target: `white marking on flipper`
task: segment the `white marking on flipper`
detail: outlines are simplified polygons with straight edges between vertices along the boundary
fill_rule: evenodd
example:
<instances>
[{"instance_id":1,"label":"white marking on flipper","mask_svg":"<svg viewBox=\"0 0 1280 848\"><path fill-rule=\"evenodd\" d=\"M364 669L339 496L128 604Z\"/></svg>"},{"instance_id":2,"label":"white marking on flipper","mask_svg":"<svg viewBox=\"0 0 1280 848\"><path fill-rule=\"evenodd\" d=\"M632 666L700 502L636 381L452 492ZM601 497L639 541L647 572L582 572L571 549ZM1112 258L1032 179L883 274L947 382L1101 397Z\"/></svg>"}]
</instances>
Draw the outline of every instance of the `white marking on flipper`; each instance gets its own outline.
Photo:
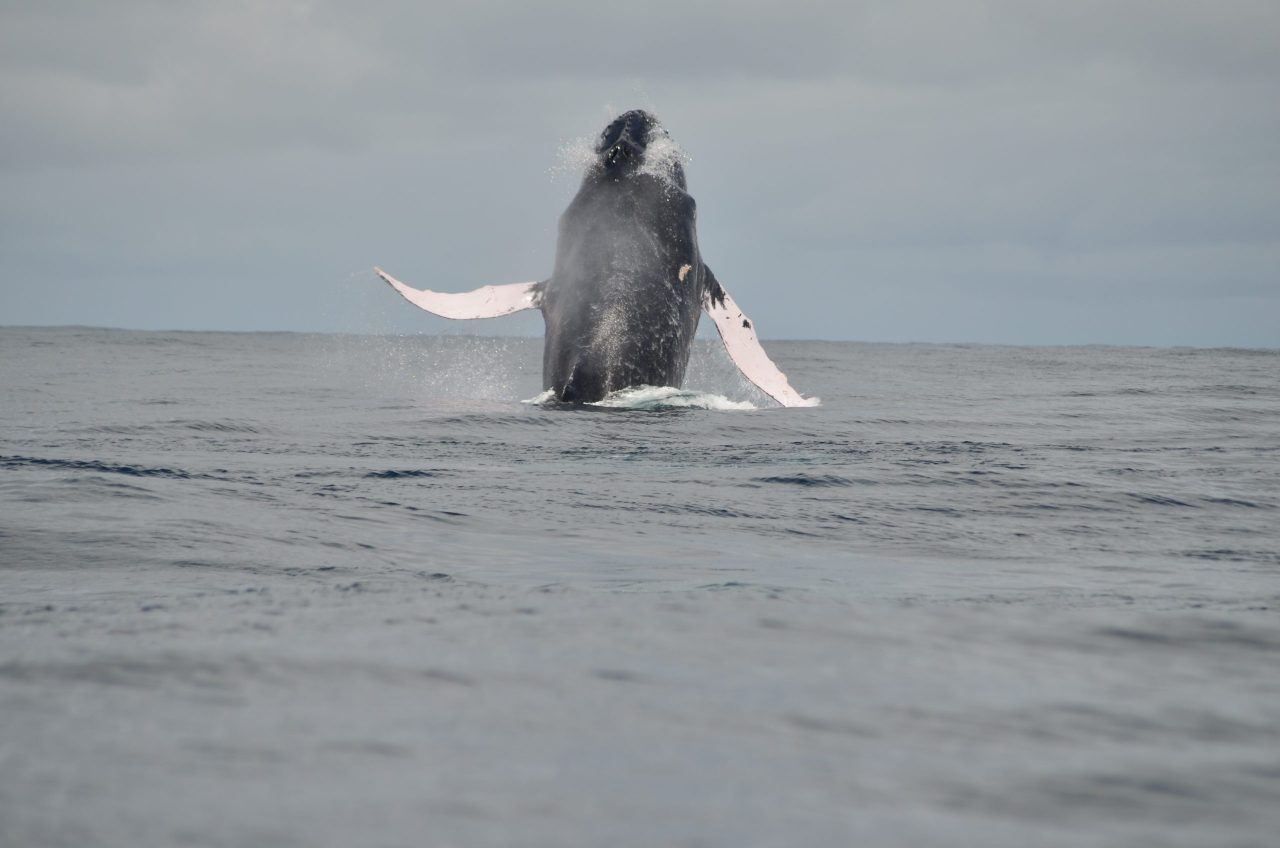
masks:
<instances>
[{"instance_id":1,"label":"white marking on flipper","mask_svg":"<svg viewBox=\"0 0 1280 848\"><path fill-rule=\"evenodd\" d=\"M473 291L461 293L443 293L409 287L375 266L374 271L409 302L428 312L451 319L474 319L498 317L541 306L539 282L532 282L482 287Z\"/></svg>"},{"instance_id":2,"label":"white marking on flipper","mask_svg":"<svg viewBox=\"0 0 1280 848\"><path fill-rule=\"evenodd\" d=\"M817 397L804 398L791 387L786 377L768 356L759 342L752 323L743 313L729 295L721 289L723 298L714 303L709 293L704 299L703 308L713 320L728 353L734 363L746 378L775 400L787 407L816 406L821 402Z\"/></svg>"}]
</instances>

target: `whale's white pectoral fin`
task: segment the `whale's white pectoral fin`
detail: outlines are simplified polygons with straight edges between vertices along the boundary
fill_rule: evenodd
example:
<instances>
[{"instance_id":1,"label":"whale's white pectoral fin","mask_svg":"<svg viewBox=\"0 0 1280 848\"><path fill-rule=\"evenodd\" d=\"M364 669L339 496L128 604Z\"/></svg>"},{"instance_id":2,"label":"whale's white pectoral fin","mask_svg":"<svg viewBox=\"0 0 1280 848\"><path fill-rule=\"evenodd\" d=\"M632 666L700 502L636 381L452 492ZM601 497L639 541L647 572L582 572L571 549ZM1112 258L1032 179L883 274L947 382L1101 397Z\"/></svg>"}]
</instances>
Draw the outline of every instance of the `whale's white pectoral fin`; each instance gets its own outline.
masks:
<instances>
[{"instance_id":1,"label":"whale's white pectoral fin","mask_svg":"<svg viewBox=\"0 0 1280 848\"><path fill-rule=\"evenodd\" d=\"M730 358L746 378L771 397L786 407L815 406L819 404L819 398L803 398L789 383L786 377L768 356L759 342L752 323L722 287L717 298L708 292L702 307L713 320Z\"/></svg>"},{"instance_id":2,"label":"whale's white pectoral fin","mask_svg":"<svg viewBox=\"0 0 1280 848\"><path fill-rule=\"evenodd\" d=\"M451 319L474 319L500 317L540 306L542 289L540 281L483 287L466 293L443 293L409 287L375 266L374 271L409 302L428 312Z\"/></svg>"}]
</instances>

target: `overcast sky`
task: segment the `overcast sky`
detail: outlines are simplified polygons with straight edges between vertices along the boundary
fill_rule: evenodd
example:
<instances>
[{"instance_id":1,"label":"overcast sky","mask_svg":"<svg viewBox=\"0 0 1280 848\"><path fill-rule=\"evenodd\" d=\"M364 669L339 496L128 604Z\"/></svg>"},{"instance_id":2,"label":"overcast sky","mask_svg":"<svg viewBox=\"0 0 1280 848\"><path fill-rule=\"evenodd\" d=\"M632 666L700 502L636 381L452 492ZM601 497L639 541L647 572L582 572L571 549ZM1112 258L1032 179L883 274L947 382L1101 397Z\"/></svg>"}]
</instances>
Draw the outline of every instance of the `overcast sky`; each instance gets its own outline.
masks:
<instances>
[{"instance_id":1,"label":"overcast sky","mask_svg":"<svg viewBox=\"0 0 1280 848\"><path fill-rule=\"evenodd\" d=\"M434 332L454 330L401 301L368 271L376 263L412 285L450 290L547 277L552 267L557 217L577 187L577 174L561 149L598 132L614 113L637 106L655 111L687 153L704 257L767 338L982 342L1280 346L1280 3L1158 0L963 2L472 3L374 2L0 2L0 324L85 324L136 328ZM539 333L541 319L528 315L480 324L484 332Z\"/></svg>"}]
</instances>

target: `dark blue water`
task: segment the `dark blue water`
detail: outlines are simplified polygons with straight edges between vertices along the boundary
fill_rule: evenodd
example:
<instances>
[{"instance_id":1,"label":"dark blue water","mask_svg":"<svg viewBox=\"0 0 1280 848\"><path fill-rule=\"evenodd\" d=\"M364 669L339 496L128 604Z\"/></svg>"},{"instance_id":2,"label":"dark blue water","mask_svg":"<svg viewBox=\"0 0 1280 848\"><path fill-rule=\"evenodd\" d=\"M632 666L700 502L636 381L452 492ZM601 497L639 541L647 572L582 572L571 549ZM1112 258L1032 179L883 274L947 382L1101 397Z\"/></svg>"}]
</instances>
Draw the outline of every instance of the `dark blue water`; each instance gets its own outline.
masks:
<instances>
[{"instance_id":1,"label":"dark blue water","mask_svg":"<svg viewBox=\"0 0 1280 848\"><path fill-rule=\"evenodd\" d=\"M774 343L767 346L800 391L824 398L817 409L778 409L744 383L711 342L697 349L687 392L625 396L612 408L559 409L524 402L540 392L540 340L173 333L0 328L0 844L789 845L1274 844L1280 812L1280 351Z\"/></svg>"}]
</instances>

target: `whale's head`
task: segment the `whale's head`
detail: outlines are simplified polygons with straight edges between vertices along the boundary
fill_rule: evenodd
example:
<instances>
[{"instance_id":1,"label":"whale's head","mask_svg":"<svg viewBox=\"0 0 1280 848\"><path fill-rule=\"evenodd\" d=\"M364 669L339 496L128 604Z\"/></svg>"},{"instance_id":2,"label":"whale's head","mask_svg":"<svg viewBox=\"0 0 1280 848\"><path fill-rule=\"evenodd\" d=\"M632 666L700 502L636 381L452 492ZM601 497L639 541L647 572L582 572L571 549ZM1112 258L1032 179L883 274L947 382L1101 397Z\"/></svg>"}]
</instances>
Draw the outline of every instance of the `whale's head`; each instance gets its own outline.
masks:
<instances>
[{"instance_id":1,"label":"whale's head","mask_svg":"<svg viewBox=\"0 0 1280 848\"><path fill-rule=\"evenodd\" d=\"M617 117L602 132L595 149L599 163L606 171L624 172L636 169L640 166L651 141L665 132L655 117L643 110L631 110Z\"/></svg>"},{"instance_id":2,"label":"whale's head","mask_svg":"<svg viewBox=\"0 0 1280 848\"><path fill-rule=\"evenodd\" d=\"M670 137L667 131L653 115L643 110L631 110L618 116L602 131L594 149L597 171L608 179L618 180L636 173L660 177L683 189L685 185L682 163L683 155Z\"/></svg>"}]
</instances>

